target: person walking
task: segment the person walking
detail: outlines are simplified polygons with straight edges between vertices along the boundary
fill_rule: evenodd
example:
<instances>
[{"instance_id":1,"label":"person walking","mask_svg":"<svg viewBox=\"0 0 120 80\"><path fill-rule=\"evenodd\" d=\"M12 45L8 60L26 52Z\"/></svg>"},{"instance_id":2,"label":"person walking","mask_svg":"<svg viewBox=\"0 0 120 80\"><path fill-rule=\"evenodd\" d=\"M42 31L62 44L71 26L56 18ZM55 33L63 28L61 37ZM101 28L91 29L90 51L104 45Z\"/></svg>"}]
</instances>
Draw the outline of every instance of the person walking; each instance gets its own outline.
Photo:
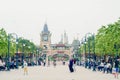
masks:
<instances>
[{"instance_id":1,"label":"person walking","mask_svg":"<svg viewBox=\"0 0 120 80\"><path fill-rule=\"evenodd\" d=\"M23 67L24 65L24 75L28 75L28 66L27 68L28 65L26 61L24 59Z\"/></svg>"},{"instance_id":2,"label":"person walking","mask_svg":"<svg viewBox=\"0 0 120 80\"><path fill-rule=\"evenodd\" d=\"M74 72L73 65L73 60L72 57L69 61L69 68L70 72Z\"/></svg>"},{"instance_id":3,"label":"person walking","mask_svg":"<svg viewBox=\"0 0 120 80\"><path fill-rule=\"evenodd\" d=\"M54 60L53 63L54 67L56 67L56 60Z\"/></svg>"},{"instance_id":4,"label":"person walking","mask_svg":"<svg viewBox=\"0 0 120 80\"><path fill-rule=\"evenodd\" d=\"M115 66L114 64L115 70L115 75L114 73L115 78L118 78L119 70L119 59L116 59L115 62Z\"/></svg>"}]
</instances>

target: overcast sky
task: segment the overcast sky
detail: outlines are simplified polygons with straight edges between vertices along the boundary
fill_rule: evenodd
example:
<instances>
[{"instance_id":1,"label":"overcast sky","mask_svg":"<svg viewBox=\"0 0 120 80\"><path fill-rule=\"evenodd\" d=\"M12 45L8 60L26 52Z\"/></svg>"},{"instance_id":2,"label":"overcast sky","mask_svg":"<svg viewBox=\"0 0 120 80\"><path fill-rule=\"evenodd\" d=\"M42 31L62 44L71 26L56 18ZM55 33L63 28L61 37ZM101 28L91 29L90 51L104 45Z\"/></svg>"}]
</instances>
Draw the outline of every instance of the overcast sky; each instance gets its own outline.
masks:
<instances>
[{"instance_id":1,"label":"overcast sky","mask_svg":"<svg viewBox=\"0 0 120 80\"><path fill-rule=\"evenodd\" d=\"M8 33L14 33L18 34L19 37L23 37L32 41L39 45L40 43L40 34L43 29L45 23L46 21L48 25L48 29L51 31L52 35L52 43L56 43L60 41L61 37L61 34L63 34L65 30L68 35L69 42L71 43L75 36L76 38L78 33L79 41L87 33L89 32L94 33L96 33L99 28L103 25L106 25L114 22L117 21L120 16L120 0L0 0L0 28L4 28L7 32Z\"/></svg>"}]
</instances>

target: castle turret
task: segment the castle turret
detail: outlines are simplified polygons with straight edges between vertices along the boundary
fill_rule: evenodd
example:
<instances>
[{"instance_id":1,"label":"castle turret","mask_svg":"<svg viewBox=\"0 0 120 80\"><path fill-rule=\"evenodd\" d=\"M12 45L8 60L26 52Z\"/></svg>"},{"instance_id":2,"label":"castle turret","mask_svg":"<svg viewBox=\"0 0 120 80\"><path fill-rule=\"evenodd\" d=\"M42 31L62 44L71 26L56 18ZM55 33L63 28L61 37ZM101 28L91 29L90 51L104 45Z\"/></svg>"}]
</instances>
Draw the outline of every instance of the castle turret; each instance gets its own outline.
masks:
<instances>
[{"instance_id":1,"label":"castle turret","mask_svg":"<svg viewBox=\"0 0 120 80\"><path fill-rule=\"evenodd\" d=\"M45 23L42 31L40 35L41 40L40 41L40 47L44 48L45 49L49 49L50 48L51 40L51 34L49 30L48 31L48 27L46 23Z\"/></svg>"},{"instance_id":2,"label":"castle turret","mask_svg":"<svg viewBox=\"0 0 120 80\"><path fill-rule=\"evenodd\" d=\"M64 44L68 44L68 37L66 33L66 30L64 33Z\"/></svg>"}]
</instances>

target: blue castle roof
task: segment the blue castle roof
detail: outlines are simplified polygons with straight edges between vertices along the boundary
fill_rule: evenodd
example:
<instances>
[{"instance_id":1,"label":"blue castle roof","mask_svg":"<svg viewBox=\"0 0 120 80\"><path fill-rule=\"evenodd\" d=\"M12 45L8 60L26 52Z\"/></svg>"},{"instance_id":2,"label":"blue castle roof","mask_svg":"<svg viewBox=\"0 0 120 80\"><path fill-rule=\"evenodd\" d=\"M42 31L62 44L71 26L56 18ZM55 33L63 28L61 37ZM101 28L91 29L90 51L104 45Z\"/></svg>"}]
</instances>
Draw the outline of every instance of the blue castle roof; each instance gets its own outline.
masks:
<instances>
[{"instance_id":1,"label":"blue castle roof","mask_svg":"<svg viewBox=\"0 0 120 80\"><path fill-rule=\"evenodd\" d=\"M45 33L49 33L49 32L47 24L44 24L44 27L42 32Z\"/></svg>"}]
</instances>

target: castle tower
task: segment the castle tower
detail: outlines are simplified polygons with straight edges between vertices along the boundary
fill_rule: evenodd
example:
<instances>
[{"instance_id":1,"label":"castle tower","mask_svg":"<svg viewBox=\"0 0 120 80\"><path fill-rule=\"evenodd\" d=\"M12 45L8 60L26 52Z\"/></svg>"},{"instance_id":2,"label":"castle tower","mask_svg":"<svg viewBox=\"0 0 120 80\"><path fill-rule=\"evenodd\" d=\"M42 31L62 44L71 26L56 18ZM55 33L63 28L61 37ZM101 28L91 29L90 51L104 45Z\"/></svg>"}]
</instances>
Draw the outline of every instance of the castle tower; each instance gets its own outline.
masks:
<instances>
[{"instance_id":1,"label":"castle tower","mask_svg":"<svg viewBox=\"0 0 120 80\"><path fill-rule=\"evenodd\" d=\"M63 33L61 36L61 40L60 40L59 44L63 44Z\"/></svg>"},{"instance_id":2,"label":"castle tower","mask_svg":"<svg viewBox=\"0 0 120 80\"><path fill-rule=\"evenodd\" d=\"M66 33L66 31L64 31L64 44L68 44L68 37Z\"/></svg>"},{"instance_id":3,"label":"castle tower","mask_svg":"<svg viewBox=\"0 0 120 80\"><path fill-rule=\"evenodd\" d=\"M48 27L46 23L45 23L42 31L40 35L40 47L44 49L45 50L49 50L50 49L51 39L51 34L49 30L48 31Z\"/></svg>"}]
</instances>

